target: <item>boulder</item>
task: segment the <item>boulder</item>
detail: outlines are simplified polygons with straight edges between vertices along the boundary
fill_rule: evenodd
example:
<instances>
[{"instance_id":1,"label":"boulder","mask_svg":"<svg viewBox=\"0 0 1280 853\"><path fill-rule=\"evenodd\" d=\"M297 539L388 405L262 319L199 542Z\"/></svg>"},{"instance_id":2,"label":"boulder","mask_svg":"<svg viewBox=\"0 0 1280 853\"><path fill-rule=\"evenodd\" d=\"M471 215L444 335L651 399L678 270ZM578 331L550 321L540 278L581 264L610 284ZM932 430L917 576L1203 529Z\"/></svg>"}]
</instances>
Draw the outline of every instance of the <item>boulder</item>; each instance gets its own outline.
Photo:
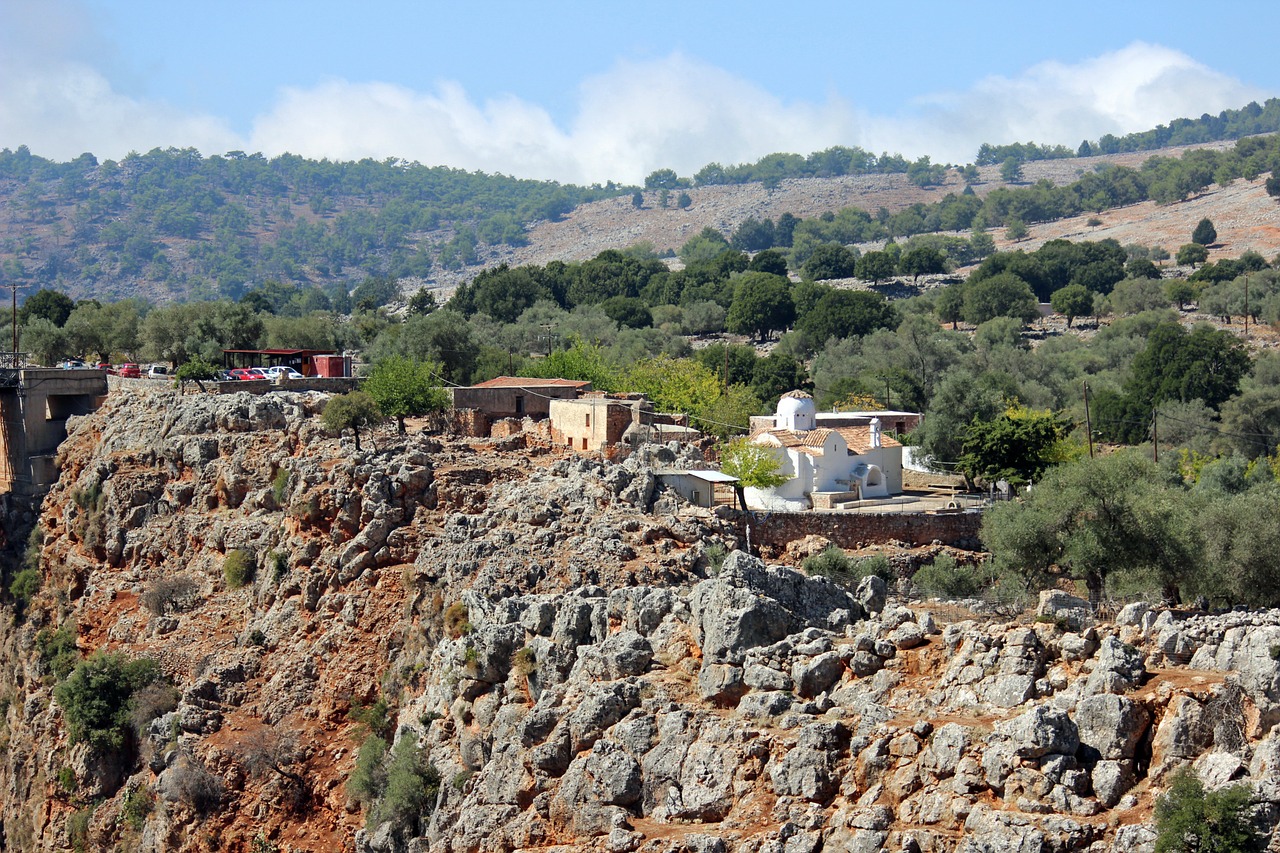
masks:
<instances>
[{"instance_id":1,"label":"boulder","mask_svg":"<svg viewBox=\"0 0 1280 853\"><path fill-rule=\"evenodd\" d=\"M1045 705L1040 705L1017 717L996 725L996 731L1006 737L1017 755L1026 758L1038 758L1053 753L1071 755L1075 753L1079 745L1079 737L1077 727L1065 710Z\"/></svg>"},{"instance_id":2,"label":"boulder","mask_svg":"<svg viewBox=\"0 0 1280 853\"><path fill-rule=\"evenodd\" d=\"M1078 730L1081 749L1096 753L1093 758L1112 760L1132 758L1136 747L1146 730L1151 718L1146 708L1125 697L1112 694L1096 694L1082 698L1077 705L1074 719Z\"/></svg>"},{"instance_id":3,"label":"boulder","mask_svg":"<svg viewBox=\"0 0 1280 853\"><path fill-rule=\"evenodd\" d=\"M1079 631L1088 626L1093 624L1094 616L1092 607L1088 601L1068 594L1059 590L1044 590L1040 594L1036 615L1050 618L1072 631Z\"/></svg>"}]
</instances>

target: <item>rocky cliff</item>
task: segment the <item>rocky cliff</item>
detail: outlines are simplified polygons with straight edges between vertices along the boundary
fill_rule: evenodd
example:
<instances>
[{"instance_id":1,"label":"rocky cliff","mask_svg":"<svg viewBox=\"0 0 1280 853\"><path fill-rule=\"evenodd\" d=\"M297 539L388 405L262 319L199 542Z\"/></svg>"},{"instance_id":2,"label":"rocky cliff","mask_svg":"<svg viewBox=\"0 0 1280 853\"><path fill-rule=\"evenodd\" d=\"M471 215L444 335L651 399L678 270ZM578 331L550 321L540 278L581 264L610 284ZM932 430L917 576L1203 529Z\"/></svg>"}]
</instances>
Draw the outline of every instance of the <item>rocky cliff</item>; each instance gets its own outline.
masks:
<instances>
[{"instance_id":1,"label":"rocky cliff","mask_svg":"<svg viewBox=\"0 0 1280 853\"><path fill-rule=\"evenodd\" d=\"M1041 617L1007 621L938 603L904 604L873 579L853 590L742 554L734 527L657 490L650 465L680 463L674 448L654 448L618 463L562 453L525 434L492 442L386 432L363 438L364 452L319 428L323 397L297 394L198 396L116 390L102 411L72 421L58 484L43 503L27 555L43 583L0 629L5 707L0 792L6 850L469 851L545 849L631 851L1052 851L1152 849L1151 807L1175 769L1191 764L1209 786L1250 783L1262 825L1279 821L1280 613L1199 615L1129 606L1111 623L1094 624L1077 602L1050 596ZM86 719L108 728L86 736Z\"/></svg>"}]
</instances>

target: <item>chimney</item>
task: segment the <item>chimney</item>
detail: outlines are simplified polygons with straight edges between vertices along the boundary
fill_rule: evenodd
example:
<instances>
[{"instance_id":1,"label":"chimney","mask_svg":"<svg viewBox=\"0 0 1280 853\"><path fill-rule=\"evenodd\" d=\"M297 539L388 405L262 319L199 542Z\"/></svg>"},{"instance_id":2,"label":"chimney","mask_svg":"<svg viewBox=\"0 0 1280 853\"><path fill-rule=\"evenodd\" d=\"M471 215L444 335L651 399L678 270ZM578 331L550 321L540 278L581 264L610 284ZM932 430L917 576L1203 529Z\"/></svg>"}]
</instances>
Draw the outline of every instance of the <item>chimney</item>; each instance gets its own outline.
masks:
<instances>
[{"instance_id":1,"label":"chimney","mask_svg":"<svg viewBox=\"0 0 1280 853\"><path fill-rule=\"evenodd\" d=\"M872 449L881 448L881 422L879 418L872 418L869 425L869 444Z\"/></svg>"}]
</instances>

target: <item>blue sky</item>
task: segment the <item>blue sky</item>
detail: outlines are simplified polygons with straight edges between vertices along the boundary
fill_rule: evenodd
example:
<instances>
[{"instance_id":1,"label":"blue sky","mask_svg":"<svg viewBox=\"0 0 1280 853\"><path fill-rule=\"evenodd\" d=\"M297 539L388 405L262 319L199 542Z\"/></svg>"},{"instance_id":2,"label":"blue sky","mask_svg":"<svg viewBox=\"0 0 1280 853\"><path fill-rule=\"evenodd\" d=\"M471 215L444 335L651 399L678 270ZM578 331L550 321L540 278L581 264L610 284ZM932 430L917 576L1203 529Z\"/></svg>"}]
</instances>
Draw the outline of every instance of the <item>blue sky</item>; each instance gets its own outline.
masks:
<instances>
[{"instance_id":1,"label":"blue sky","mask_svg":"<svg viewBox=\"0 0 1280 853\"><path fill-rule=\"evenodd\" d=\"M840 143L958 163L971 160L980 142L1036 141L1069 144L1280 95L1280 70L1267 40L1280 15L1272 2L1235 2L1210 9L1201 2L1121 2L1108 5L952 2L449 2L227 0L214 4L151 0L0 0L0 144L62 160L89 151L106 158L160 146L195 146L208 155L235 149L345 159L395 156L426 163L577 182L636 181L660 166L690 174L708 162L737 163L781 150L805 153Z\"/></svg>"}]
</instances>

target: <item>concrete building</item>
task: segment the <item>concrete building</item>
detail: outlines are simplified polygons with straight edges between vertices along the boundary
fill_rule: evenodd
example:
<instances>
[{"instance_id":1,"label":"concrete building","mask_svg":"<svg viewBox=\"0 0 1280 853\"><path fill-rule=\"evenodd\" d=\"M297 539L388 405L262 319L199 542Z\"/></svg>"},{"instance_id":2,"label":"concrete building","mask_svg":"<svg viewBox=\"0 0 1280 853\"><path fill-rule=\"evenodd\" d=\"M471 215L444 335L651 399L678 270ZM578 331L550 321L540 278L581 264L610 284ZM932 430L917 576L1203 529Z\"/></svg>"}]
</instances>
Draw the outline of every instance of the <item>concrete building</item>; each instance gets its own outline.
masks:
<instances>
[{"instance_id":1,"label":"concrete building","mask_svg":"<svg viewBox=\"0 0 1280 853\"><path fill-rule=\"evenodd\" d=\"M482 412L491 421L510 417L542 419L550 416L550 406L553 400L572 400L591 390L591 382L562 379L543 379L502 376L471 386L451 389L454 409L472 409Z\"/></svg>"},{"instance_id":2,"label":"concrete building","mask_svg":"<svg viewBox=\"0 0 1280 853\"><path fill-rule=\"evenodd\" d=\"M734 485L739 482L737 478L716 470L694 470L656 469L654 473L660 483L676 491L683 499L696 506L711 508L718 505L733 505L735 501Z\"/></svg>"},{"instance_id":3,"label":"concrete building","mask_svg":"<svg viewBox=\"0 0 1280 853\"><path fill-rule=\"evenodd\" d=\"M768 489L746 488L745 495L748 505L754 508L781 510L832 509L863 500L888 497L902 492L902 444L883 433L879 419L873 418L866 426L819 427L812 396L793 390L780 399L772 426L755 430L748 438L751 442L773 450L781 462L780 473L791 478L783 485Z\"/></svg>"},{"instance_id":4,"label":"concrete building","mask_svg":"<svg viewBox=\"0 0 1280 853\"><path fill-rule=\"evenodd\" d=\"M598 451L622 441L625 433L634 424L643 424L645 412L652 414L652 404L642 396L608 395L598 393L571 400L551 400L550 415L552 442L579 451Z\"/></svg>"},{"instance_id":5,"label":"concrete building","mask_svg":"<svg viewBox=\"0 0 1280 853\"><path fill-rule=\"evenodd\" d=\"M96 369L14 368L13 354L2 353L0 367L0 438L5 450L0 456L0 490L33 495L44 493L56 481L58 474L55 462L57 448L67 436L66 424L69 416L89 414L100 406L107 393L106 372Z\"/></svg>"}]
</instances>

